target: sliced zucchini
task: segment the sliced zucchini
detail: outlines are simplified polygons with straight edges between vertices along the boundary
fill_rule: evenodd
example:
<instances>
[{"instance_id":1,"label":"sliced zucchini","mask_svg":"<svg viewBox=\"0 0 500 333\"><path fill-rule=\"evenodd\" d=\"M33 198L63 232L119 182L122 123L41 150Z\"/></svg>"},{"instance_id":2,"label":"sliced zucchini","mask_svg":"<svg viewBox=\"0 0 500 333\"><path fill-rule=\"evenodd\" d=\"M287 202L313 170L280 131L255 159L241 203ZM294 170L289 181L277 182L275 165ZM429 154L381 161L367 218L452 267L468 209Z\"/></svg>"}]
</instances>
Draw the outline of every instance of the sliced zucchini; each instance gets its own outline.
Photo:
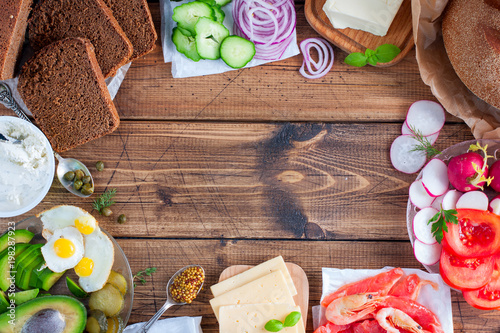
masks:
<instances>
[{"instance_id":1,"label":"sliced zucchini","mask_svg":"<svg viewBox=\"0 0 500 333\"><path fill-rule=\"evenodd\" d=\"M189 31L193 34L195 34L195 25L200 17L204 17L215 20L214 12L211 6L203 2L195 1L194 2L190 2L174 8L173 13L172 19L177 22L180 27Z\"/></svg>"},{"instance_id":2,"label":"sliced zucchini","mask_svg":"<svg viewBox=\"0 0 500 333\"><path fill-rule=\"evenodd\" d=\"M124 304L124 300L123 296L119 290L114 286L110 284L106 284L103 288L91 294L89 300L89 306L91 310L101 310L106 316L111 317L117 315L122 309Z\"/></svg>"},{"instance_id":3,"label":"sliced zucchini","mask_svg":"<svg viewBox=\"0 0 500 333\"><path fill-rule=\"evenodd\" d=\"M183 54L188 58L196 62L198 62L201 58L196 49L195 41L194 37L184 35L180 27L173 28L172 39L173 42L176 47L177 51Z\"/></svg>"},{"instance_id":4,"label":"sliced zucchini","mask_svg":"<svg viewBox=\"0 0 500 333\"><path fill-rule=\"evenodd\" d=\"M252 60L256 52L254 43L243 38L238 36L228 36L222 43L220 49L221 57L225 63L229 66L233 68L243 68L246 64Z\"/></svg>"},{"instance_id":5,"label":"sliced zucchini","mask_svg":"<svg viewBox=\"0 0 500 333\"><path fill-rule=\"evenodd\" d=\"M220 23L216 22L202 16L198 21L195 26L195 30L196 36L195 35L196 47L197 51L201 58L215 60L220 58L220 46L222 42L225 38L229 36L229 30Z\"/></svg>"}]
</instances>

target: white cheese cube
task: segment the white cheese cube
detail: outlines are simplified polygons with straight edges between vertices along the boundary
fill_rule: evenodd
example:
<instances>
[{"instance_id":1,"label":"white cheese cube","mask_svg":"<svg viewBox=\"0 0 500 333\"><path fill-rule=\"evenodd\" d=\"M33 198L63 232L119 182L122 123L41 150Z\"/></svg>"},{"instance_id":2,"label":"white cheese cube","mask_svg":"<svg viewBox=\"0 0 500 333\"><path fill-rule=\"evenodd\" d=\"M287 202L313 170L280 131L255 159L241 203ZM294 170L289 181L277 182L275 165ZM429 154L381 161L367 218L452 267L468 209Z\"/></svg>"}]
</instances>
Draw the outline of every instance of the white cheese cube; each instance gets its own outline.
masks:
<instances>
[{"instance_id":1,"label":"white cheese cube","mask_svg":"<svg viewBox=\"0 0 500 333\"><path fill-rule=\"evenodd\" d=\"M404 0L327 0L323 8L332 25L337 29L351 28L365 31L378 36L385 36L401 5Z\"/></svg>"},{"instance_id":2,"label":"white cheese cube","mask_svg":"<svg viewBox=\"0 0 500 333\"><path fill-rule=\"evenodd\" d=\"M222 306L219 313L220 319L219 325L220 327L220 333L258 333L267 332L265 325L270 319L276 319L284 322L287 315L294 311L300 312L300 307L287 304L247 304L245 305L238 305ZM294 326L285 328L279 332L283 333L306 333L302 319Z\"/></svg>"}]
</instances>

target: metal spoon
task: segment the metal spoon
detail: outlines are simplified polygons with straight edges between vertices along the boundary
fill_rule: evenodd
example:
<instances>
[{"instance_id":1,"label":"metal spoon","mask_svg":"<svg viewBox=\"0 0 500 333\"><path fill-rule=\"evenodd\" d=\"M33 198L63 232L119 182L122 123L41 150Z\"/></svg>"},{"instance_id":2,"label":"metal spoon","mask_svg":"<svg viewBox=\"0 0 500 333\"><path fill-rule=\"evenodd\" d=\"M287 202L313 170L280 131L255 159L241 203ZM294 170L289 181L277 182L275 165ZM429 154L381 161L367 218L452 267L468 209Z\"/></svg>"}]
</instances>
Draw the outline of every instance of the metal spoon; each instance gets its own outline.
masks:
<instances>
[{"instance_id":1,"label":"metal spoon","mask_svg":"<svg viewBox=\"0 0 500 333\"><path fill-rule=\"evenodd\" d=\"M168 309L172 306L177 305L184 305L188 303L180 303L175 301L172 297L170 292L170 288L175 278L188 268L193 267L199 267L204 271L202 267L198 265L189 265L184 267L175 273L170 279L167 285L166 292L167 290L167 300L165 303L151 319L143 325L139 331L141 333L146 333L156 322L164 313ZM203 282L198 289L197 294L199 293L203 286Z\"/></svg>"},{"instance_id":2,"label":"metal spoon","mask_svg":"<svg viewBox=\"0 0 500 333\"><path fill-rule=\"evenodd\" d=\"M80 197L89 197L91 194L86 195L74 189L70 181L65 180L64 175L69 171L75 171L81 168L87 177L87 175L91 177L91 184L94 184L93 178L88 169L83 163L75 159L71 158L63 159L58 153L54 152L54 156L57 158L58 162L57 172L57 176L61 184L70 192ZM32 123L28 116L24 112L19 105L15 100L9 87L5 84L0 82L0 102L8 108L13 110L19 118Z\"/></svg>"}]
</instances>

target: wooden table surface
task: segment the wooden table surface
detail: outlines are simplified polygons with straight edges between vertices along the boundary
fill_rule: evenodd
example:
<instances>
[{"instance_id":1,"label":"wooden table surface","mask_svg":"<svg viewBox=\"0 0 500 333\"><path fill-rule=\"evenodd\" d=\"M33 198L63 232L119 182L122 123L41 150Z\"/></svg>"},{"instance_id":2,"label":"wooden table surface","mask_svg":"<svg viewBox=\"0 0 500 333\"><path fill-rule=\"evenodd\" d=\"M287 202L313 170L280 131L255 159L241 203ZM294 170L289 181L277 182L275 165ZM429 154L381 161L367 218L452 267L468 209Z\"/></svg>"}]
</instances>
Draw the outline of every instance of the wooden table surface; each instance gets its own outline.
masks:
<instances>
[{"instance_id":1,"label":"wooden table surface","mask_svg":"<svg viewBox=\"0 0 500 333\"><path fill-rule=\"evenodd\" d=\"M113 218L100 217L100 224L116 238L126 254L134 273L150 266L159 268L146 284L136 287L131 323L148 320L162 304L166 295L165 286L171 274L186 264L202 264L207 272L207 285L214 284L224 268L237 264L256 264L280 254L287 260L302 266L308 276L310 285L310 306L318 305L321 293L321 267L376 268L387 266L423 268L414 258L408 237L405 216L409 185L416 176L399 173L390 164L389 149L392 141L398 136L407 110L412 102L423 99L436 100L421 79L413 50L400 64L387 68L354 68L343 63L346 54L337 48L334 67L328 75L318 80L305 80L298 71L302 61L301 56L256 67L196 78L172 79L170 64L164 64L159 40L155 51L133 63L115 100L122 122L117 132L63 154L67 157L77 157L90 166L94 176L97 195L112 187L117 189ZM455 332L500 332L500 315L495 311L481 311L470 307L459 293L452 292L453 311ZM218 332L217 324L208 302L211 297L207 287L192 305L170 309L167 316L203 316L203 332ZM91 211L91 202L98 195L83 200L69 194L55 181L44 201L30 212L14 220L19 220L56 205L71 204ZM436 145L440 149L473 138L468 127L456 118L449 117ZM318 36L303 17L303 2L297 2L298 23L297 28L298 40ZM150 3L151 10L159 33L160 27L159 3ZM103 172L96 172L94 165L100 159L107 165ZM127 223L121 226L115 218L122 213L127 215ZM312 321L310 316L307 323L308 332L312 332ZM2 107L0 115L14 114Z\"/></svg>"}]
</instances>

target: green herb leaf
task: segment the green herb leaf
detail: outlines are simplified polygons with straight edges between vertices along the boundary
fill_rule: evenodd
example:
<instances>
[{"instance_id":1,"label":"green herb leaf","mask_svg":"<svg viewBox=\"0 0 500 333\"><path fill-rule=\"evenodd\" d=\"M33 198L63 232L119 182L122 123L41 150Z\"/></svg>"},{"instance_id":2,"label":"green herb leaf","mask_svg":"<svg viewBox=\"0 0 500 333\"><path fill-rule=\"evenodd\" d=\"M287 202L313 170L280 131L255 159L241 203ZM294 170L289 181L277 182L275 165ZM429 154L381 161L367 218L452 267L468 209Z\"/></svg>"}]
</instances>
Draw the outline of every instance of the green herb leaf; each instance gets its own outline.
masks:
<instances>
[{"instance_id":1,"label":"green herb leaf","mask_svg":"<svg viewBox=\"0 0 500 333\"><path fill-rule=\"evenodd\" d=\"M155 273L157 269L156 267L153 267L149 268L144 269L146 270L138 271L133 277L133 281L137 280L136 279L143 285L145 285L147 281L144 276L145 275L150 276L154 273ZM134 288L136 287L136 283L134 281Z\"/></svg>"},{"instance_id":2,"label":"green herb leaf","mask_svg":"<svg viewBox=\"0 0 500 333\"><path fill-rule=\"evenodd\" d=\"M368 57L370 57L376 55L376 51L371 49L367 48L365 52L365 56Z\"/></svg>"},{"instance_id":3,"label":"green herb leaf","mask_svg":"<svg viewBox=\"0 0 500 333\"><path fill-rule=\"evenodd\" d=\"M99 211L100 215L102 209L110 206L116 203L112 200L116 193L116 189L110 189L103 193L98 199L94 200L94 201L92 205L95 210Z\"/></svg>"},{"instance_id":4,"label":"green herb leaf","mask_svg":"<svg viewBox=\"0 0 500 333\"><path fill-rule=\"evenodd\" d=\"M367 61L369 61L367 62L373 66L376 66L378 62L378 59L376 55L374 55L369 57L368 57Z\"/></svg>"},{"instance_id":5,"label":"green herb leaf","mask_svg":"<svg viewBox=\"0 0 500 333\"><path fill-rule=\"evenodd\" d=\"M366 56L362 53L356 52L350 54L345 58L344 62L349 65L357 67L362 67L366 65L367 63L367 56Z\"/></svg>"},{"instance_id":6,"label":"green herb leaf","mask_svg":"<svg viewBox=\"0 0 500 333\"><path fill-rule=\"evenodd\" d=\"M398 47L392 44L384 44L377 47L376 52L379 62L384 63L386 63L392 61L401 51Z\"/></svg>"},{"instance_id":7,"label":"green herb leaf","mask_svg":"<svg viewBox=\"0 0 500 333\"><path fill-rule=\"evenodd\" d=\"M265 329L270 332L278 332L283 329L284 326L282 322L278 320L274 319L272 319L267 322L265 326Z\"/></svg>"},{"instance_id":8,"label":"green herb leaf","mask_svg":"<svg viewBox=\"0 0 500 333\"><path fill-rule=\"evenodd\" d=\"M299 321L301 317L301 313L297 311L293 311L295 312L291 312L285 319L284 323L284 327L292 327L296 325Z\"/></svg>"},{"instance_id":9,"label":"green herb leaf","mask_svg":"<svg viewBox=\"0 0 500 333\"><path fill-rule=\"evenodd\" d=\"M410 126L410 130L411 130L413 134L412 135L419 143L418 145L414 147L411 151L421 151L425 152L428 158L432 158L436 155L441 154L441 152L432 146L432 145L428 138L422 135L422 133L413 126Z\"/></svg>"},{"instance_id":10,"label":"green herb leaf","mask_svg":"<svg viewBox=\"0 0 500 333\"><path fill-rule=\"evenodd\" d=\"M431 231L437 242L440 244L444 236L444 232L448 232L447 222L448 223L458 224L458 218L457 216L458 212L452 209L450 210L445 210L441 208L441 210L431 218L428 222L428 224L432 224Z\"/></svg>"}]
</instances>

